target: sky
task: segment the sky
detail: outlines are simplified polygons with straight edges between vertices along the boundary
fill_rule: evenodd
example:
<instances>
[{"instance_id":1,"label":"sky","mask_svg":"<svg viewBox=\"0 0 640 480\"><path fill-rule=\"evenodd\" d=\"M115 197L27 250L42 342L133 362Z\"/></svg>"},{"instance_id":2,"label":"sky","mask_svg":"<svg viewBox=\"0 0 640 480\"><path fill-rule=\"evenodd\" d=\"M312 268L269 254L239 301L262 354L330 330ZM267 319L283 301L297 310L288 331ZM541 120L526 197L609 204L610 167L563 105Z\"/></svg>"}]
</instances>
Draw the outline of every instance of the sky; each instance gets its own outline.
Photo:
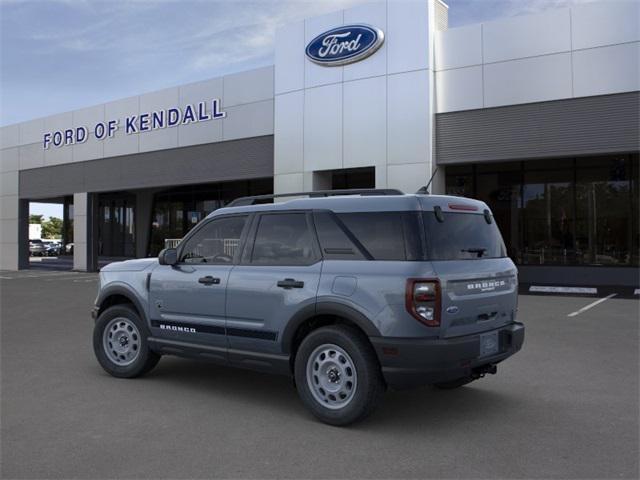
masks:
<instances>
[{"instance_id":1,"label":"sky","mask_svg":"<svg viewBox=\"0 0 640 480\"><path fill-rule=\"evenodd\" d=\"M279 26L309 17L374 1L368 0L297 0L293 1L187 0L0 0L0 125L6 125L98 104L142 93L272 64L275 32ZM449 26L453 27L517 15L533 13L593 0L449 0ZM62 211L34 203L35 213L60 215Z\"/></svg>"}]
</instances>

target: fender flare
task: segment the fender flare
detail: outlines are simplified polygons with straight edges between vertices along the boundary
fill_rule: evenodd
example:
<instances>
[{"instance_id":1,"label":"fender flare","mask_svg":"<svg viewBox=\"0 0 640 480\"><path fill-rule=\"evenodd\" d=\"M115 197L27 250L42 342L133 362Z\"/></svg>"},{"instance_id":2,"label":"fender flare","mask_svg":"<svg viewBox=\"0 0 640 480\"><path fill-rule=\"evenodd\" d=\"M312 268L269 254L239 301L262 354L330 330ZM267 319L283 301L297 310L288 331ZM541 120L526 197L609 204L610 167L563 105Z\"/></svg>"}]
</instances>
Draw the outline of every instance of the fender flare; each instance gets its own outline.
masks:
<instances>
[{"instance_id":1,"label":"fender flare","mask_svg":"<svg viewBox=\"0 0 640 480\"><path fill-rule=\"evenodd\" d=\"M285 353L291 353L291 346L296 332L301 325L311 318L321 315L330 315L342 317L358 326L369 337L374 337L381 336L380 332L370 319L366 317L363 313L348 305L336 302L330 302L322 301L315 304L307 306L295 314L288 322L282 334L281 341L282 351Z\"/></svg>"},{"instance_id":2,"label":"fender flare","mask_svg":"<svg viewBox=\"0 0 640 480\"><path fill-rule=\"evenodd\" d=\"M105 300L111 296L118 295L127 298L136 308L145 323L150 327L150 323L145 309L142 302L131 288L124 284L111 284L101 289L95 302L95 305L100 309Z\"/></svg>"}]
</instances>

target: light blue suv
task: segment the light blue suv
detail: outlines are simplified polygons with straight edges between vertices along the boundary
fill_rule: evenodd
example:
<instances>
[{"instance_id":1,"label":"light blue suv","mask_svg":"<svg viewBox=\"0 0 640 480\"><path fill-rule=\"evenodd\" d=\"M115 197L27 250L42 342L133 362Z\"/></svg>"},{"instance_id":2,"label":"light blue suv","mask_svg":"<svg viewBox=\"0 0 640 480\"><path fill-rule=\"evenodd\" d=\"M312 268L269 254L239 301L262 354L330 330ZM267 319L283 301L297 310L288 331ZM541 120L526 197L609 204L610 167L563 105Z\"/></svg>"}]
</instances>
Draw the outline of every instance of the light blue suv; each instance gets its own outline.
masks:
<instances>
[{"instance_id":1,"label":"light blue suv","mask_svg":"<svg viewBox=\"0 0 640 480\"><path fill-rule=\"evenodd\" d=\"M403 194L386 189L298 193L298 198L267 204L275 196L242 198L212 213L182 240L177 249L164 249L157 258L112 263L100 271L100 290L93 311L95 322L93 342L97 359L105 370L116 377L135 377L150 371L166 353L292 376L303 403L322 421L341 426L361 419L373 411L387 387L398 389L429 384L442 388L456 388L497 370L495 365L518 351L524 342L524 326L517 322L517 269L507 256L500 232L488 207L482 202L459 197Z\"/></svg>"}]
</instances>

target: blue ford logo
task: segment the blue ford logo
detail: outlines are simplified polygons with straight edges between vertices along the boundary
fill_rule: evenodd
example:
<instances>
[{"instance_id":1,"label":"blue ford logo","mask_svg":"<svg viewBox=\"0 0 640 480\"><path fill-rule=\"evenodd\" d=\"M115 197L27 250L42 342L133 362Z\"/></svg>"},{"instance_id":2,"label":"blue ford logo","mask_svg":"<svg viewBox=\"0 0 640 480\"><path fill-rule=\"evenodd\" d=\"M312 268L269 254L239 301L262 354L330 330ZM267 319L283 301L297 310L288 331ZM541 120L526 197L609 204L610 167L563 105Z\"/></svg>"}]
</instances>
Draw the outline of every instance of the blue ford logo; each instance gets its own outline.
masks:
<instances>
[{"instance_id":1,"label":"blue ford logo","mask_svg":"<svg viewBox=\"0 0 640 480\"><path fill-rule=\"evenodd\" d=\"M360 61L373 53L384 43L384 33L380 29L365 25L350 25L336 28L323 33L312 40L306 47L306 55L312 61L323 66L337 66Z\"/></svg>"},{"instance_id":2,"label":"blue ford logo","mask_svg":"<svg viewBox=\"0 0 640 480\"><path fill-rule=\"evenodd\" d=\"M450 314L454 314L458 313L459 309L457 306L449 306L446 310L446 312Z\"/></svg>"}]
</instances>

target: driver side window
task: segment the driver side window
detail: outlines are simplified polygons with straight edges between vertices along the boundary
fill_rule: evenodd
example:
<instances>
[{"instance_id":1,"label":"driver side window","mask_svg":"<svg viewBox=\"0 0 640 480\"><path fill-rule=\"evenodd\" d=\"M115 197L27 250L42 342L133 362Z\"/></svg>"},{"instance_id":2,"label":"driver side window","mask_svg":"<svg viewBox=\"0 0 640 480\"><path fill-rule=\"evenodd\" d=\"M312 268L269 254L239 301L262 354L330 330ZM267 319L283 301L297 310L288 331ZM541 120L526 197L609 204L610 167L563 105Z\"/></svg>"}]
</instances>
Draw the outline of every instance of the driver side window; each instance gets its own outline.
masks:
<instances>
[{"instance_id":1,"label":"driver side window","mask_svg":"<svg viewBox=\"0 0 640 480\"><path fill-rule=\"evenodd\" d=\"M187 240L181 252L181 256L178 262L192 264L232 264L239 247L240 238L247 221L247 216L234 216L212 220Z\"/></svg>"}]
</instances>

